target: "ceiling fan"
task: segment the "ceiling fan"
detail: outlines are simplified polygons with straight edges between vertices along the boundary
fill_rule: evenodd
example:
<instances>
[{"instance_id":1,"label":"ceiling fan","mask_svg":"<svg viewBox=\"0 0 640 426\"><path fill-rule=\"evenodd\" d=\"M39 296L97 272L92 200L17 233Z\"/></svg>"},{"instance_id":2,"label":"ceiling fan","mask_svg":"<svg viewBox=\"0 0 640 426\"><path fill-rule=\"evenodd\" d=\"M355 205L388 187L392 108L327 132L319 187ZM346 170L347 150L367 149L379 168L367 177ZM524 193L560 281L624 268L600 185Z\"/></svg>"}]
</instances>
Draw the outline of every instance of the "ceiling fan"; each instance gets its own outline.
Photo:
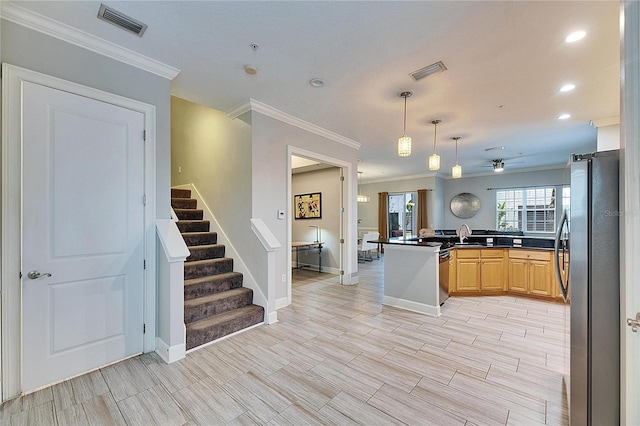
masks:
<instances>
[{"instance_id":1,"label":"ceiling fan","mask_svg":"<svg viewBox=\"0 0 640 426\"><path fill-rule=\"evenodd\" d=\"M514 162L507 160L501 158L497 158L492 160L491 161L492 164L488 165L484 165L481 167L493 167L494 172L501 172L504 170L505 166L505 161L509 161L509 164L520 164L524 162L520 161Z\"/></svg>"}]
</instances>

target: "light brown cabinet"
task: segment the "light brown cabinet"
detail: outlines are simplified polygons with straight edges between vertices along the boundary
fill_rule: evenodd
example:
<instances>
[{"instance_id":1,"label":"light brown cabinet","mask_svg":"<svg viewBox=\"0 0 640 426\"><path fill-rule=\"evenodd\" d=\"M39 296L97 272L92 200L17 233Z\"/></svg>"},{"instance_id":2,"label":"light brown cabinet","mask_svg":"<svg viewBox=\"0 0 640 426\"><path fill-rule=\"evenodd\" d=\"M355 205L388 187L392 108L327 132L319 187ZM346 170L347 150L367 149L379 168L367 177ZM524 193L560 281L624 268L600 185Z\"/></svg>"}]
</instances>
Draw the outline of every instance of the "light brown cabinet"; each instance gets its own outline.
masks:
<instances>
[{"instance_id":1,"label":"light brown cabinet","mask_svg":"<svg viewBox=\"0 0 640 426\"><path fill-rule=\"evenodd\" d=\"M482 291L506 291L506 264L503 249L481 249L480 266L480 286Z\"/></svg>"},{"instance_id":2,"label":"light brown cabinet","mask_svg":"<svg viewBox=\"0 0 640 426\"><path fill-rule=\"evenodd\" d=\"M509 249L508 275L508 287L509 291L540 296L551 297L555 296L553 284L556 282L553 280L552 251Z\"/></svg>"},{"instance_id":3,"label":"light brown cabinet","mask_svg":"<svg viewBox=\"0 0 640 426\"><path fill-rule=\"evenodd\" d=\"M449 262L449 293L453 295L491 295L512 293L554 299L562 298L557 285L552 251L543 250L512 248L465 248L452 250Z\"/></svg>"},{"instance_id":4,"label":"light brown cabinet","mask_svg":"<svg viewBox=\"0 0 640 426\"><path fill-rule=\"evenodd\" d=\"M480 249L465 249L463 250L458 250L456 262L457 269L456 284L456 292L480 292Z\"/></svg>"},{"instance_id":5,"label":"light brown cabinet","mask_svg":"<svg viewBox=\"0 0 640 426\"><path fill-rule=\"evenodd\" d=\"M456 266L457 272L454 292L465 293L499 291L506 291L506 282L504 254L504 249L461 249L456 251Z\"/></svg>"}]
</instances>

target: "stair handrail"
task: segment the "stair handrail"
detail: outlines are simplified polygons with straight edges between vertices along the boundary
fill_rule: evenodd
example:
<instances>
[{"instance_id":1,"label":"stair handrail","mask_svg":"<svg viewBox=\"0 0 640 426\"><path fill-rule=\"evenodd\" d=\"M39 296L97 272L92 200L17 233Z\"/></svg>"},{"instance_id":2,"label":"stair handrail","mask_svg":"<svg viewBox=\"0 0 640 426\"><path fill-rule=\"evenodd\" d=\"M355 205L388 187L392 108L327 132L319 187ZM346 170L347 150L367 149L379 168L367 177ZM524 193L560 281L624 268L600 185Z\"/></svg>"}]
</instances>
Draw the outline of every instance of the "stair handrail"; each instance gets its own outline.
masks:
<instances>
[{"instance_id":1,"label":"stair handrail","mask_svg":"<svg viewBox=\"0 0 640 426\"><path fill-rule=\"evenodd\" d=\"M277 322L277 313L275 309L275 282L271 283L275 276L273 272L269 274L270 278L265 293L253 275L248 266L238 252L211 210L206 201L193 183L172 186L172 188L181 189L187 189L192 191L191 196L197 200L199 205L202 209L205 220L210 220L211 231L218 233L218 242L222 242L233 259L234 257L234 267L244 275L244 286L250 288L254 291L254 303L255 303L265 308L265 324L271 324ZM268 261L276 254L272 252L267 252Z\"/></svg>"}]
</instances>

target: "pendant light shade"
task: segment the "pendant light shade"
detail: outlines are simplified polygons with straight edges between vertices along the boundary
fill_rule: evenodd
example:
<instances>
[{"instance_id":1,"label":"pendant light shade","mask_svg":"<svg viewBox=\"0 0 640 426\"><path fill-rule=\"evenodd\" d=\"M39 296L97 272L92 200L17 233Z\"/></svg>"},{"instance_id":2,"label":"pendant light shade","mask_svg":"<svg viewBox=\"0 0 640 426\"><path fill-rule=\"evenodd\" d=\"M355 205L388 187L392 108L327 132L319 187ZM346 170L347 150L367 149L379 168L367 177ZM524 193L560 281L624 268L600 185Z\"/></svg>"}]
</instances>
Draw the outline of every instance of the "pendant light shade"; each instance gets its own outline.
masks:
<instances>
[{"instance_id":1,"label":"pendant light shade","mask_svg":"<svg viewBox=\"0 0 640 426\"><path fill-rule=\"evenodd\" d=\"M411 155L411 137L407 136L406 131L406 102L408 97L412 96L413 93L409 91L404 91L399 96L404 98L404 112L403 131L403 135L398 140L398 156L402 157L406 157Z\"/></svg>"},{"instance_id":2,"label":"pendant light shade","mask_svg":"<svg viewBox=\"0 0 640 426\"><path fill-rule=\"evenodd\" d=\"M436 171L440 169L440 156L436 152L437 125L442 121L437 119L432 121L432 124L434 124L434 143L433 154L429 157L428 162L428 166L429 170Z\"/></svg>"},{"instance_id":3,"label":"pendant light shade","mask_svg":"<svg viewBox=\"0 0 640 426\"><path fill-rule=\"evenodd\" d=\"M451 138L454 139L456 143L456 163L452 168L452 178L461 178L462 176L462 168L458 163L458 140L462 137L455 137Z\"/></svg>"}]
</instances>

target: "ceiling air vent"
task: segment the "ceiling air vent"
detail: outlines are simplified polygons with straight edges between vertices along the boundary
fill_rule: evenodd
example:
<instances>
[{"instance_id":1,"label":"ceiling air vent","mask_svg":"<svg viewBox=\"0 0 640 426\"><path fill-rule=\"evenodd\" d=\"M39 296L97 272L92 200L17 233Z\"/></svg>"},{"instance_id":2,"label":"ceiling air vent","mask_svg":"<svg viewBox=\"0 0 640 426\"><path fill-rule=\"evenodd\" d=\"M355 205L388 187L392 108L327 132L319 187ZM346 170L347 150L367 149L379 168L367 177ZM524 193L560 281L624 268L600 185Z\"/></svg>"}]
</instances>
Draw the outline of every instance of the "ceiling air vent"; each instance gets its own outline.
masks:
<instances>
[{"instance_id":1,"label":"ceiling air vent","mask_svg":"<svg viewBox=\"0 0 640 426\"><path fill-rule=\"evenodd\" d=\"M410 74L414 81L418 81L422 79L431 75L439 73L447 70L447 68L442 61L438 62L411 73Z\"/></svg>"},{"instance_id":2,"label":"ceiling air vent","mask_svg":"<svg viewBox=\"0 0 640 426\"><path fill-rule=\"evenodd\" d=\"M128 16L114 9L103 4L101 4L97 17L116 26L133 33L141 37L147 28L147 25Z\"/></svg>"}]
</instances>

